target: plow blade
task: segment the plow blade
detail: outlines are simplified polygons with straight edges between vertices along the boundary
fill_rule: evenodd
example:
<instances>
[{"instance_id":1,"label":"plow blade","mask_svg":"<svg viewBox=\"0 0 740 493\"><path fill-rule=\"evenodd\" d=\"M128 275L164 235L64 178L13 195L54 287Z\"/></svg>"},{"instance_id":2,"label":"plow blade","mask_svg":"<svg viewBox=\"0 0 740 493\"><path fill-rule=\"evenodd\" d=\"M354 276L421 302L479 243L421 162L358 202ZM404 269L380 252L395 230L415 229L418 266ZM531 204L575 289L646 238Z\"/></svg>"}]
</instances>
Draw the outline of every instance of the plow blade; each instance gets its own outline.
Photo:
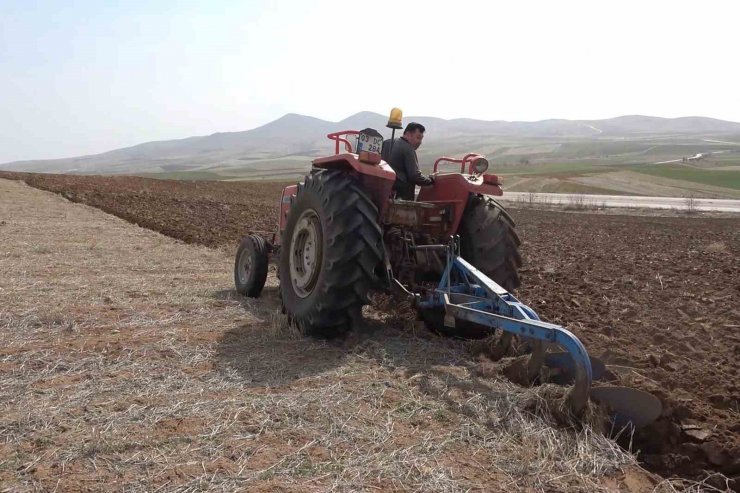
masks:
<instances>
[{"instance_id":1,"label":"plow blade","mask_svg":"<svg viewBox=\"0 0 740 493\"><path fill-rule=\"evenodd\" d=\"M637 428L643 427L657 419L662 412L662 404L656 396L647 392L632 388L617 386L604 386L602 387L592 387L589 393L591 400L607 406L611 413L611 419L617 427L622 427L630 423ZM571 385L575 379L575 368L573 360L570 354L566 352L547 353L544 364L549 368L557 371L548 381L560 385ZM591 364L593 380L599 380L604 374L607 366L598 358L589 356Z\"/></svg>"},{"instance_id":2,"label":"plow blade","mask_svg":"<svg viewBox=\"0 0 740 493\"><path fill-rule=\"evenodd\" d=\"M612 420L617 427L623 427L631 423L635 427L639 428L648 425L657 419L662 411L661 401L653 394L632 388L615 386L593 387L590 392L591 399L597 403L606 405L610 411Z\"/></svg>"},{"instance_id":3,"label":"plow blade","mask_svg":"<svg viewBox=\"0 0 740 493\"><path fill-rule=\"evenodd\" d=\"M576 371L575 364L569 352L555 352L546 354L544 362L545 366L553 370L557 370L557 374L552 375L550 382L560 385L569 385L573 383L575 379ZM592 372L592 379L597 380L601 379L605 372L606 368L604 363L599 359L589 355Z\"/></svg>"}]
</instances>

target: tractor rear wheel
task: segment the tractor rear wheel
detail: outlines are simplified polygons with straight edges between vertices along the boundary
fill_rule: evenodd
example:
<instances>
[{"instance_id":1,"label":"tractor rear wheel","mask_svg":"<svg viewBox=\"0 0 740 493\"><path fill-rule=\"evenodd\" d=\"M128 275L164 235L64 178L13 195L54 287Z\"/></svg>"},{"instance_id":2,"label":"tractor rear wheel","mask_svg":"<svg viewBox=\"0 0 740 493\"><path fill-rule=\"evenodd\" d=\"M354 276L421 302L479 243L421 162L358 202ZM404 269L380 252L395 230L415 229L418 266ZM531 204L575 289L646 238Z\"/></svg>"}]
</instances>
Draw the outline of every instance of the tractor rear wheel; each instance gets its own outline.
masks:
<instances>
[{"instance_id":1,"label":"tractor rear wheel","mask_svg":"<svg viewBox=\"0 0 740 493\"><path fill-rule=\"evenodd\" d=\"M521 242L514 229L514 222L502 206L489 197L479 195L471 197L463 215L460 231L461 256L505 289L510 292L521 286L518 270L522 263L519 248Z\"/></svg>"},{"instance_id":2,"label":"tractor rear wheel","mask_svg":"<svg viewBox=\"0 0 740 493\"><path fill-rule=\"evenodd\" d=\"M460 238L461 256L506 290L511 292L521 285L518 270L522 263L519 248L521 242L514 229L514 222L502 206L489 197L477 195L471 197L463 215L459 232ZM474 339L486 337L492 334L491 330L474 323L465 321L455 321L455 327L445 327L444 322L444 310L440 309L422 310L420 315L430 329L443 335ZM506 336L501 339L501 343L509 347L510 337Z\"/></svg>"},{"instance_id":3,"label":"tractor rear wheel","mask_svg":"<svg viewBox=\"0 0 740 493\"><path fill-rule=\"evenodd\" d=\"M347 173L340 170L321 170L312 173L300 184L283 233L279 269L281 298L286 315L305 333L327 337L339 335L349 329L360 316L362 306L369 303L367 296L369 290L376 282L375 268L383 259L382 234L378 221L378 209L359 187L356 180Z\"/></svg>"}]
</instances>

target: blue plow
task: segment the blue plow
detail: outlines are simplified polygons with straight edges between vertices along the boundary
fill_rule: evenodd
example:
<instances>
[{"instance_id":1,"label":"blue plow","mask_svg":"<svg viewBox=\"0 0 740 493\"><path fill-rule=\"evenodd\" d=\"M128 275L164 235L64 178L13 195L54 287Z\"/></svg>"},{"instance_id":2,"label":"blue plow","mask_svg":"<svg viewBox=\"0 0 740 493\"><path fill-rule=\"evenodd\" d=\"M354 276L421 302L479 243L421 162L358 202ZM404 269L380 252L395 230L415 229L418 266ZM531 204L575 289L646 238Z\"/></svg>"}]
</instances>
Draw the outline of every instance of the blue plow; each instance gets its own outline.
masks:
<instances>
[{"instance_id":1,"label":"blue plow","mask_svg":"<svg viewBox=\"0 0 740 493\"><path fill-rule=\"evenodd\" d=\"M613 386L603 386L592 388L592 382L605 372L605 365L596 358L590 358L583 344L574 334L562 326L542 321L534 311L465 260L459 254L459 238L451 238L450 245L434 245L439 249L445 249L447 253L446 267L437 288L425 297L415 295L417 306L421 309L434 310L444 309L446 326L451 319L470 322L495 332L499 328L505 338L514 335L529 342L532 350L526 369L527 377L531 383L539 376L543 365L557 369L555 383L572 385L565 398L570 409L575 415L581 414L590 398L605 405L610 409L613 422L620 426L630 424L636 427L644 426L658 418L663 410L660 400L652 394L635 389ZM545 352L549 346L559 346L566 352L552 353Z\"/></svg>"}]
</instances>

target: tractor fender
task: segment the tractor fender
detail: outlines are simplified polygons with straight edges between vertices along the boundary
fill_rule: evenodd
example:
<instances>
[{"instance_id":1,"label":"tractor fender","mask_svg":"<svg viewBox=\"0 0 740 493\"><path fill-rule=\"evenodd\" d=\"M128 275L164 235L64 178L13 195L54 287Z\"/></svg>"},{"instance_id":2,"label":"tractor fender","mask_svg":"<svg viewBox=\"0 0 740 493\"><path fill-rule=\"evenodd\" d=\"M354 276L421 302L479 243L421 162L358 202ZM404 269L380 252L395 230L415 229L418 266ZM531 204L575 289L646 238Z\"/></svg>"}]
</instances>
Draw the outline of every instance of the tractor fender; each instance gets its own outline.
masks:
<instances>
[{"instance_id":1,"label":"tractor fender","mask_svg":"<svg viewBox=\"0 0 740 493\"><path fill-rule=\"evenodd\" d=\"M361 187L378 209L381 218L384 214L392 194L392 190L396 177L395 171L384 160L377 164L371 164L360 161L357 154L351 153L344 153L316 159L312 161L314 168L325 169L343 169L353 174L358 180Z\"/></svg>"},{"instance_id":2,"label":"tractor fender","mask_svg":"<svg viewBox=\"0 0 740 493\"><path fill-rule=\"evenodd\" d=\"M392 183L395 181L396 175L392 168L384 160L377 164L370 164L360 161L357 154L349 153L344 153L316 159L312 161L313 166L317 168L328 169L351 169L361 175L373 176L382 179L390 181Z\"/></svg>"},{"instance_id":3,"label":"tractor fender","mask_svg":"<svg viewBox=\"0 0 740 493\"><path fill-rule=\"evenodd\" d=\"M281 195L279 206L280 215L279 216L278 233L276 236L276 244L280 246L282 239L282 233L286 225L289 212L298 190L298 185L291 185L284 188Z\"/></svg>"}]
</instances>

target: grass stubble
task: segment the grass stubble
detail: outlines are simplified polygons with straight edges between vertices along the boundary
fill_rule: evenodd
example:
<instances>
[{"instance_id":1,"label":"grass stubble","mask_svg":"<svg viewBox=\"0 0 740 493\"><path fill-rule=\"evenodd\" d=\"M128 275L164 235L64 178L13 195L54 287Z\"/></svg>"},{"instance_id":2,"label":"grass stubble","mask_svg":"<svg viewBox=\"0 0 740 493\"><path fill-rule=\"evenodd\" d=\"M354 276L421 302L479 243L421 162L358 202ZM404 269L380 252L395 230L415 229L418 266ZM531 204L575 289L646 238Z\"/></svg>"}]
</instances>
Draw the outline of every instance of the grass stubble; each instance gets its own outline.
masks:
<instances>
[{"instance_id":1,"label":"grass stubble","mask_svg":"<svg viewBox=\"0 0 740 493\"><path fill-rule=\"evenodd\" d=\"M633 457L587 424L571 427L553 423L549 386L526 389L499 377L480 377L464 342L430 336L399 315L367 308L367 328L337 342L305 338L288 324L278 309L275 272L271 272L262 300L244 299L232 291L231 252L188 245L135 226L97 210L16 183L0 180L0 491L232 491L237 489L296 491L596 491L613 489L612 479L642 473ZM698 491L700 485L668 481L651 485L654 491Z\"/></svg>"}]
</instances>

